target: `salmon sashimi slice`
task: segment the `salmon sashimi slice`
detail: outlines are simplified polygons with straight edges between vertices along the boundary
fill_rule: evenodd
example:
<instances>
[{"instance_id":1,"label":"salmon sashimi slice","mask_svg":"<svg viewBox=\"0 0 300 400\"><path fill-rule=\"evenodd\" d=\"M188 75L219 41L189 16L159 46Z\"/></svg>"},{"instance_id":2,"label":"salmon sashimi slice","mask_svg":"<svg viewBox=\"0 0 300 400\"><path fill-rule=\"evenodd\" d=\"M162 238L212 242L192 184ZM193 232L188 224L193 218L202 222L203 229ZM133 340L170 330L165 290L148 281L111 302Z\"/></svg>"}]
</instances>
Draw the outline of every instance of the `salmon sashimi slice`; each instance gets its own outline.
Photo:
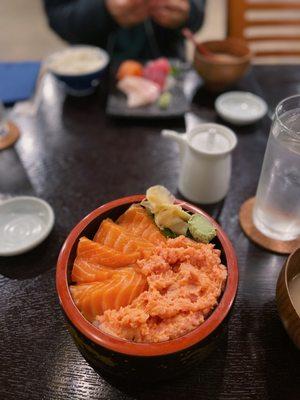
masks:
<instances>
[{"instance_id":1,"label":"salmon sashimi slice","mask_svg":"<svg viewBox=\"0 0 300 400\"><path fill-rule=\"evenodd\" d=\"M126 229L136 236L143 238L154 244L160 244L166 241L166 239L154 222L143 207L139 205L134 204L123 214L122 214L117 221L118 224Z\"/></svg>"},{"instance_id":2,"label":"salmon sashimi slice","mask_svg":"<svg viewBox=\"0 0 300 400\"><path fill-rule=\"evenodd\" d=\"M82 237L79 241L77 249L77 258L82 259L92 264L106 267L115 268L125 267L129 265L134 264L139 257L139 252L134 252L126 254L123 253L107 246L93 241L86 238L87 237Z\"/></svg>"},{"instance_id":3,"label":"salmon sashimi slice","mask_svg":"<svg viewBox=\"0 0 300 400\"><path fill-rule=\"evenodd\" d=\"M74 301L76 305L81 312L89 321L93 322L98 315L102 315L105 310L112 309L118 310L120 307L124 307L129 304L138 296L147 289L147 281L145 277L133 269L135 268L125 268L122 270L115 270L115 273L108 279L104 281L80 284L70 286L70 290Z\"/></svg>"},{"instance_id":4,"label":"salmon sashimi slice","mask_svg":"<svg viewBox=\"0 0 300 400\"><path fill-rule=\"evenodd\" d=\"M82 283L87 283L99 281L103 281L109 278L117 271L121 271L125 268L112 268L104 266L91 263L84 258L80 257L76 257L71 274L71 278L73 282ZM132 268L138 269L137 265L133 265Z\"/></svg>"},{"instance_id":5,"label":"salmon sashimi slice","mask_svg":"<svg viewBox=\"0 0 300 400\"><path fill-rule=\"evenodd\" d=\"M149 241L139 237L135 237L131 232L127 230L123 227L118 225L109 219L102 220L102 222L93 240L101 244L112 248L125 254L129 254L137 252L139 253L139 257L142 258L147 257L152 254L154 249L154 245Z\"/></svg>"}]
</instances>

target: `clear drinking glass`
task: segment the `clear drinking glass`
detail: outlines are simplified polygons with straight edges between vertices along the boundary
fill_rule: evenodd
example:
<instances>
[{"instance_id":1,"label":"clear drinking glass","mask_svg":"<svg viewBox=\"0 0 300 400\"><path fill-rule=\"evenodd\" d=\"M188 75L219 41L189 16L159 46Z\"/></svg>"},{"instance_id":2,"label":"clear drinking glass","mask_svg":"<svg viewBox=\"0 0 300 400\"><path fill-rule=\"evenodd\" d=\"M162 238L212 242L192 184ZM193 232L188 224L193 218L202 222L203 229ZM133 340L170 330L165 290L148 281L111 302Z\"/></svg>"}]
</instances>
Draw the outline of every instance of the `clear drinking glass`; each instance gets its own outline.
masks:
<instances>
[{"instance_id":1,"label":"clear drinking glass","mask_svg":"<svg viewBox=\"0 0 300 400\"><path fill-rule=\"evenodd\" d=\"M300 237L300 95L296 95L282 100L277 106L267 145L256 195L256 199L253 212L253 218L255 226L265 235L271 238L288 241Z\"/></svg>"}]
</instances>

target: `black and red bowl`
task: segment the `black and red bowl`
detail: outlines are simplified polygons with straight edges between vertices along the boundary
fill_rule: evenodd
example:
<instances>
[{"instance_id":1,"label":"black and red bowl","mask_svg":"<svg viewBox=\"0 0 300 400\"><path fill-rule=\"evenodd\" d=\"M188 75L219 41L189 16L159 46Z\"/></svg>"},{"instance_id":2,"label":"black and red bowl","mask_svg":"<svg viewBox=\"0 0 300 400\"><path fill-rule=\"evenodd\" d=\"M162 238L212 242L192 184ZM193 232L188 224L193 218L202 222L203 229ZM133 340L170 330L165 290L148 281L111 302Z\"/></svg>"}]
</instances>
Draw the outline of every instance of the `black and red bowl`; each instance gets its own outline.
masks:
<instances>
[{"instance_id":1,"label":"black and red bowl","mask_svg":"<svg viewBox=\"0 0 300 400\"><path fill-rule=\"evenodd\" d=\"M77 245L80 237L85 236L91 239L97 230L101 221L108 217L115 220L132 204L140 202L146 196L142 195L134 195L110 202L94 210L77 224L67 238L62 248L57 262L56 283L60 303L66 317L68 328L77 346L85 358L96 371L114 377L125 379L136 379L151 380L164 379L189 370L197 363L206 357L216 345L217 340L224 328L236 295L238 283L238 271L237 260L233 246L224 232L218 224L202 210L188 203L179 201L183 208L188 211L204 215L215 227L217 231L217 236L214 241L217 248L221 249L221 257L223 264L227 266L228 276L225 288L218 305L208 318L199 327L179 338L159 343L136 343L114 337L101 331L83 317L73 301L69 288L71 271L76 254Z\"/></svg>"}]
</instances>

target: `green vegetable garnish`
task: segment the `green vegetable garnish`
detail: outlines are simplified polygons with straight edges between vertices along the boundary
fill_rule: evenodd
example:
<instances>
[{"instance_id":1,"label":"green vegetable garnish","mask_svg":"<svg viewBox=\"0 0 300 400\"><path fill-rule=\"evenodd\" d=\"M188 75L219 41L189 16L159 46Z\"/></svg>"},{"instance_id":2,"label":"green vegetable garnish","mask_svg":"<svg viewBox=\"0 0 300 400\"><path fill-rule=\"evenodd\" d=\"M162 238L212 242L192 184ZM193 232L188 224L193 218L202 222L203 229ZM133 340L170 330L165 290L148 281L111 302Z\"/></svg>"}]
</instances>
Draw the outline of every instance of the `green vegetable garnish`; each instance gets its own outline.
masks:
<instances>
[{"instance_id":1,"label":"green vegetable garnish","mask_svg":"<svg viewBox=\"0 0 300 400\"><path fill-rule=\"evenodd\" d=\"M162 232L164 235L165 236L168 238L176 238L178 235L168 228L164 228L162 231Z\"/></svg>"},{"instance_id":2,"label":"green vegetable garnish","mask_svg":"<svg viewBox=\"0 0 300 400\"><path fill-rule=\"evenodd\" d=\"M192 215L184 210L180 204L175 204L175 197L164 187L160 185L149 187L146 193L146 198L140 203L147 211L149 215L153 218L156 225L167 238L175 238L181 235L185 236L200 242L209 243L216 235L216 230L214 227L206 218L199 214L194 214Z\"/></svg>"},{"instance_id":3,"label":"green vegetable garnish","mask_svg":"<svg viewBox=\"0 0 300 400\"><path fill-rule=\"evenodd\" d=\"M176 66L172 65L171 68L170 75L176 78L177 77L181 74L181 68L178 66Z\"/></svg>"},{"instance_id":4,"label":"green vegetable garnish","mask_svg":"<svg viewBox=\"0 0 300 400\"><path fill-rule=\"evenodd\" d=\"M194 240L206 243L209 243L216 235L216 230L213 226L206 218L199 214L195 214L189 219L188 223L189 231L192 236Z\"/></svg>"},{"instance_id":5,"label":"green vegetable garnish","mask_svg":"<svg viewBox=\"0 0 300 400\"><path fill-rule=\"evenodd\" d=\"M158 104L159 108L163 109L167 109L170 105L172 98L172 96L170 92L165 92L163 93L162 93L158 100Z\"/></svg>"}]
</instances>

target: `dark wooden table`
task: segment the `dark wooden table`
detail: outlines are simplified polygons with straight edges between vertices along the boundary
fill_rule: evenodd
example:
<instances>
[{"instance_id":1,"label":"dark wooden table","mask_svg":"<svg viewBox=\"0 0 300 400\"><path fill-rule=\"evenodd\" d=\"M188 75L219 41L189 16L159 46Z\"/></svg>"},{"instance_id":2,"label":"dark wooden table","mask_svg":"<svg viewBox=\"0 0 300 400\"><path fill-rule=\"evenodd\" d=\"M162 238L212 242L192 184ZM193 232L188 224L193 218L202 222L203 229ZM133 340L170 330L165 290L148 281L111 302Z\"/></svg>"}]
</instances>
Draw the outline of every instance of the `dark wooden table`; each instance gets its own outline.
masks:
<instances>
[{"instance_id":1,"label":"dark wooden table","mask_svg":"<svg viewBox=\"0 0 300 400\"><path fill-rule=\"evenodd\" d=\"M17 120L22 131L22 137L15 148L0 153L0 195L32 194L44 198L53 206L56 216L55 227L48 239L36 249L22 256L0 259L0 357L0 398L4 400L81 399L177 399L234 400L261 399L300 400L300 354L289 340L278 317L274 300L276 280L285 257L269 253L252 244L241 231L238 220L238 210L243 201L255 193L270 124L268 117L256 125L245 128L235 128L239 141L233 157L233 172L230 192L223 203L207 208L219 221L233 242L238 256L240 273L239 291L228 327L228 331L219 348L190 375L169 382L142 387L115 387L96 374L80 355L66 330L56 295L54 280L57 255L68 232L83 216L104 202L133 193L143 193L148 186L159 183L165 185L175 193L179 162L176 145L160 137L160 129L168 126L184 131L184 121L155 122L113 121L106 118L103 110L104 96L101 92L89 98L76 99L66 98L56 84L48 78L40 111L36 118L21 118ZM279 100L300 90L300 67L261 66L254 68L238 87L264 96L272 111ZM213 111L213 97L200 88L194 99L193 110L198 116L217 120Z\"/></svg>"}]
</instances>

